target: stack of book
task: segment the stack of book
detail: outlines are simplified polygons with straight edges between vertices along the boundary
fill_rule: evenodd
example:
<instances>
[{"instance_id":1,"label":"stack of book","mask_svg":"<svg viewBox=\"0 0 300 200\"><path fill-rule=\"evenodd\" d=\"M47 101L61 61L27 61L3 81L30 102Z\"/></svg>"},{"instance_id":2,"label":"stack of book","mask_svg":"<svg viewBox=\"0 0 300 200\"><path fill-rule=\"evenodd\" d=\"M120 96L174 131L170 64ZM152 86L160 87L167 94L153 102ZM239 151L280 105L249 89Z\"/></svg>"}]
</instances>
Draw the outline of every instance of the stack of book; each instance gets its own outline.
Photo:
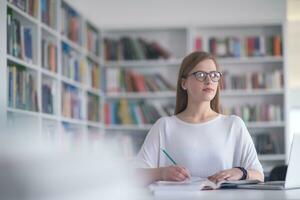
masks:
<instances>
[{"instance_id":1,"label":"stack of book","mask_svg":"<svg viewBox=\"0 0 300 200\"><path fill-rule=\"evenodd\" d=\"M57 18L56 11L56 2L58 1L48 0L41 0L41 16L42 22L53 28L56 28L56 16Z\"/></svg>"},{"instance_id":2,"label":"stack of book","mask_svg":"<svg viewBox=\"0 0 300 200\"><path fill-rule=\"evenodd\" d=\"M99 114L100 110L100 103L99 96L91 94L92 93L87 93L87 117L89 121L99 122L100 120Z\"/></svg>"},{"instance_id":3,"label":"stack of book","mask_svg":"<svg viewBox=\"0 0 300 200\"><path fill-rule=\"evenodd\" d=\"M42 67L52 72L57 72L57 47L56 43L50 40L44 39L43 37L42 42Z\"/></svg>"},{"instance_id":4,"label":"stack of book","mask_svg":"<svg viewBox=\"0 0 300 200\"><path fill-rule=\"evenodd\" d=\"M283 135L276 132L265 132L263 133L251 134L251 136L255 145L256 149L258 154L281 154L284 152Z\"/></svg>"},{"instance_id":5,"label":"stack of book","mask_svg":"<svg viewBox=\"0 0 300 200\"><path fill-rule=\"evenodd\" d=\"M71 85L63 83L62 86L62 115L65 117L79 119L83 118L82 117L81 105L82 103L81 98L79 90L75 87Z\"/></svg>"},{"instance_id":6,"label":"stack of book","mask_svg":"<svg viewBox=\"0 0 300 200\"><path fill-rule=\"evenodd\" d=\"M68 45L66 43L62 43L62 75L64 75L66 77L79 82L85 82L86 66L86 61L85 59L81 59L80 55Z\"/></svg>"},{"instance_id":7,"label":"stack of book","mask_svg":"<svg viewBox=\"0 0 300 200\"><path fill-rule=\"evenodd\" d=\"M89 52L97 56L99 55L99 34L96 28L95 28L89 24L86 24L86 47L88 51Z\"/></svg>"},{"instance_id":8,"label":"stack of book","mask_svg":"<svg viewBox=\"0 0 300 200\"><path fill-rule=\"evenodd\" d=\"M105 105L105 123L114 125L119 124L124 125L133 124L137 125L148 124L153 124L156 120L160 118L161 116L157 109L152 105L146 103L142 101L128 101L124 99L122 99L118 101L106 102Z\"/></svg>"},{"instance_id":9,"label":"stack of book","mask_svg":"<svg viewBox=\"0 0 300 200\"><path fill-rule=\"evenodd\" d=\"M89 59L87 59L87 63L88 77L89 77L88 82L89 87L97 89L100 89L101 87L100 82L101 84L100 79L101 75L100 72L100 68L98 64L94 62Z\"/></svg>"},{"instance_id":10,"label":"stack of book","mask_svg":"<svg viewBox=\"0 0 300 200\"><path fill-rule=\"evenodd\" d=\"M121 70L114 68L110 69L107 69L106 74L106 91L109 92L149 92L166 91L175 90L175 87L160 74L159 73L145 74L141 74L132 70Z\"/></svg>"},{"instance_id":11,"label":"stack of book","mask_svg":"<svg viewBox=\"0 0 300 200\"><path fill-rule=\"evenodd\" d=\"M280 35L276 35L268 36L259 35L257 36L251 36L244 38L234 36L222 37L210 37L208 41L208 51L214 55L220 57L244 57L267 56L282 56L282 39ZM195 37L194 46L195 50L201 50L203 49L202 45L203 43L201 37Z\"/></svg>"},{"instance_id":12,"label":"stack of book","mask_svg":"<svg viewBox=\"0 0 300 200\"><path fill-rule=\"evenodd\" d=\"M222 106L222 109L221 109L224 114L234 114L240 116L245 122L249 122L270 121L282 121L283 119L282 105L268 104L257 105L259 104L256 105L237 105L233 107L226 107Z\"/></svg>"},{"instance_id":13,"label":"stack of book","mask_svg":"<svg viewBox=\"0 0 300 200\"><path fill-rule=\"evenodd\" d=\"M55 97L56 93L56 86L55 82L47 79L43 79L42 86L42 112L50 114L54 114Z\"/></svg>"},{"instance_id":14,"label":"stack of book","mask_svg":"<svg viewBox=\"0 0 300 200\"><path fill-rule=\"evenodd\" d=\"M276 70L271 73L265 72L256 72L240 74L229 74L227 71L223 72L223 75L221 81L221 88L230 90L231 89L279 89L283 88L283 74L281 70Z\"/></svg>"},{"instance_id":15,"label":"stack of book","mask_svg":"<svg viewBox=\"0 0 300 200\"><path fill-rule=\"evenodd\" d=\"M66 36L72 41L78 44L81 44L81 36L80 32L81 28L81 19L78 13L64 2L62 2L61 13L62 20L61 21L61 26L62 34Z\"/></svg>"},{"instance_id":16,"label":"stack of book","mask_svg":"<svg viewBox=\"0 0 300 200\"><path fill-rule=\"evenodd\" d=\"M14 5L23 11L31 15L32 16L36 17L38 12L39 2L38 0L8 0L8 2Z\"/></svg>"},{"instance_id":17,"label":"stack of book","mask_svg":"<svg viewBox=\"0 0 300 200\"><path fill-rule=\"evenodd\" d=\"M26 61L30 63L32 63L33 59L33 41L32 39L33 35L32 30L33 32L32 27L22 25L19 19L14 18L14 14L11 8L8 8L7 11L7 53L11 55Z\"/></svg>"},{"instance_id":18,"label":"stack of book","mask_svg":"<svg viewBox=\"0 0 300 200\"><path fill-rule=\"evenodd\" d=\"M37 88L37 75L33 73L33 71L25 69L27 68L13 63L9 63L8 66L8 103L9 107L15 108L32 111L38 111Z\"/></svg>"},{"instance_id":19,"label":"stack of book","mask_svg":"<svg viewBox=\"0 0 300 200\"><path fill-rule=\"evenodd\" d=\"M143 38L137 38L123 37L119 39L120 40L105 38L104 41L104 50L105 60L134 60L157 59L161 59L159 58L167 59L171 56L170 52L163 47L158 43L154 41L150 42Z\"/></svg>"}]
</instances>

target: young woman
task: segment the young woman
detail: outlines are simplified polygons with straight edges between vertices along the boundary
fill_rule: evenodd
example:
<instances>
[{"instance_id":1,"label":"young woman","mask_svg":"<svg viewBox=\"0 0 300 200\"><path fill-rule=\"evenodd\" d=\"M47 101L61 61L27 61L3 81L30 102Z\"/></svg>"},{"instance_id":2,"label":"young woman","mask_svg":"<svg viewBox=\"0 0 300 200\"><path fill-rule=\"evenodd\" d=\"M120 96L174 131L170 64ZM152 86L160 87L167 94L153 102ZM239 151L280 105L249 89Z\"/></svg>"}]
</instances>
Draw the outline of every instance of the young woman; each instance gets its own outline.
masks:
<instances>
[{"instance_id":1,"label":"young woman","mask_svg":"<svg viewBox=\"0 0 300 200\"><path fill-rule=\"evenodd\" d=\"M260 181L264 181L263 169L258 159L256 151L250 135L242 119L234 115L227 116L219 113L219 100L220 86L219 82L222 74L218 70L218 66L216 60L209 54L205 52L193 52L184 58L182 62L178 77L175 115L168 117L163 117L156 122L149 132L137 157L141 172L145 175L148 183L159 180L174 181L182 181L192 176L202 177L206 177L215 182L226 180L255 179ZM163 151L164 149L176 163L172 162Z\"/></svg>"}]
</instances>

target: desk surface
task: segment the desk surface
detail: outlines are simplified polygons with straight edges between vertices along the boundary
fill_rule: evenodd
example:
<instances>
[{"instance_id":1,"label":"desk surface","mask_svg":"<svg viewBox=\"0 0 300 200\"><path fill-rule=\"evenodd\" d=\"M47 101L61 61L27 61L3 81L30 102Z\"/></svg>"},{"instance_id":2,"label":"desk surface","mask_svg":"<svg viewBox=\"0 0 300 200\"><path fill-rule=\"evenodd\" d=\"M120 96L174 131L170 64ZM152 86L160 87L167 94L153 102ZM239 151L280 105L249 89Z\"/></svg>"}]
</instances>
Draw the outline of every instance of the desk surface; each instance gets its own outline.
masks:
<instances>
[{"instance_id":1,"label":"desk surface","mask_svg":"<svg viewBox=\"0 0 300 200\"><path fill-rule=\"evenodd\" d=\"M272 199L272 200L276 199L281 200L300 199L300 189L286 190L254 190L234 189L225 189L221 190L217 190L195 191L172 191L165 192L161 191L155 194L154 197L155 200L197 200L206 199L204 200L216 199L241 200L239 199L246 200L253 200Z\"/></svg>"}]
</instances>

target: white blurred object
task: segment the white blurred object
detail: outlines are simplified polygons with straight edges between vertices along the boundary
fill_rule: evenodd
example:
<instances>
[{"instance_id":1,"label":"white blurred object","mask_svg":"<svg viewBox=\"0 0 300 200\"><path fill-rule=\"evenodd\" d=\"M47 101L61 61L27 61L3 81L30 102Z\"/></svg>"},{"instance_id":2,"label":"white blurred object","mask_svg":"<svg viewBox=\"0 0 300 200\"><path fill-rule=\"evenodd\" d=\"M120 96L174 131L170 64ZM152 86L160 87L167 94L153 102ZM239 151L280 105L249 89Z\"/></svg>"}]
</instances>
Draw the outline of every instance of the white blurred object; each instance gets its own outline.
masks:
<instances>
[{"instance_id":1,"label":"white blurred object","mask_svg":"<svg viewBox=\"0 0 300 200\"><path fill-rule=\"evenodd\" d=\"M0 138L0 199L41 200L50 199L61 200L59 199L70 200L94 200L92 199L127 200L141 199L145 196L144 191L137 187L137 181L132 169L119 157L113 152L111 152L109 147L103 143L97 150L89 151L87 146L82 145L72 149L48 143L39 139L11 136Z\"/></svg>"}]
</instances>

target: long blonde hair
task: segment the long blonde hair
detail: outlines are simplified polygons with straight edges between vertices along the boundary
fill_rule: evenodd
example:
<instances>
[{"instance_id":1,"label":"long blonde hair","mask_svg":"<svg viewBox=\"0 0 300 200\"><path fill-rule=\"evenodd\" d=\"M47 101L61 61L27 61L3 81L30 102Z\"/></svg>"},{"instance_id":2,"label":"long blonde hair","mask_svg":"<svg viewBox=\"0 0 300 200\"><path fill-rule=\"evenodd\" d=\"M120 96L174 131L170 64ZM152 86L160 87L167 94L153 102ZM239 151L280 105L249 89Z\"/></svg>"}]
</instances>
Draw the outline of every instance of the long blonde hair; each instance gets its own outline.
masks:
<instances>
[{"instance_id":1,"label":"long blonde hair","mask_svg":"<svg viewBox=\"0 0 300 200\"><path fill-rule=\"evenodd\" d=\"M186 109L188 101L188 96L187 91L182 88L182 79L186 78L188 75L198 63L204 60L209 59L211 59L215 64L218 71L219 68L215 58L210 54L206 52L201 51L197 51L192 53L191 53L184 58L181 64L180 70L179 71L177 83L176 104L175 111L175 115L180 113ZM220 105L219 98L220 88L220 84L219 82L215 97L212 99L210 103L211 109L218 113L220 112Z\"/></svg>"}]
</instances>

